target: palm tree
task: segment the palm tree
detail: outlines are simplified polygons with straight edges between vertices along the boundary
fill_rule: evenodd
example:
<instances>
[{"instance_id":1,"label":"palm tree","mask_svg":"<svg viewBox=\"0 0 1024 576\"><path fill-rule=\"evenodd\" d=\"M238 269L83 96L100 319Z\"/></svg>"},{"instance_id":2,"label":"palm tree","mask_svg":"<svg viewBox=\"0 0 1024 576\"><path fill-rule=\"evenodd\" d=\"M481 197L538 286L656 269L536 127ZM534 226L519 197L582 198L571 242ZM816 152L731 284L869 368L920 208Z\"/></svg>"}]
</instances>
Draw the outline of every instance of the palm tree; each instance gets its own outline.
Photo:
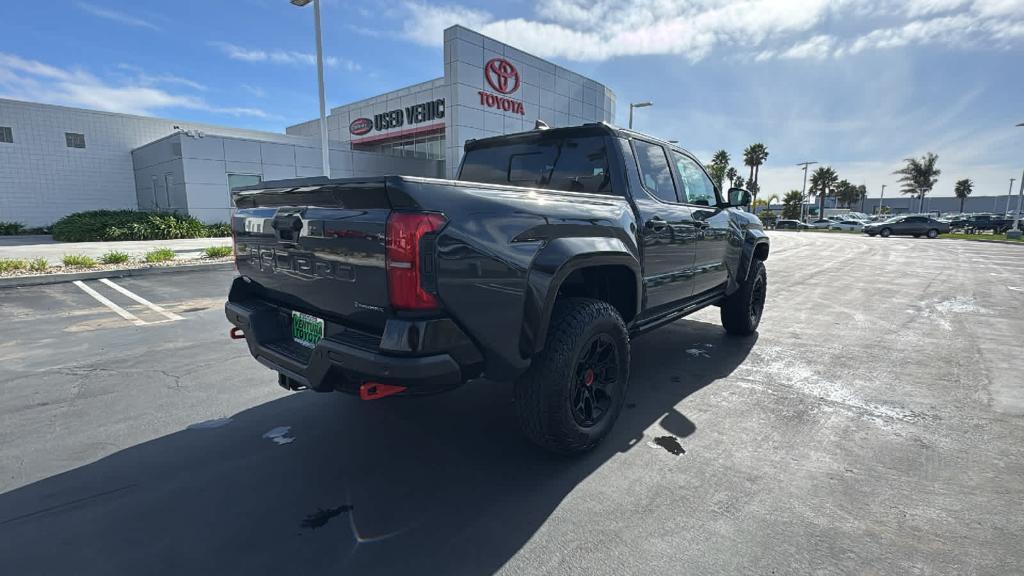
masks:
<instances>
[{"instance_id":1,"label":"palm tree","mask_svg":"<svg viewBox=\"0 0 1024 576\"><path fill-rule=\"evenodd\" d=\"M849 208L860 199L860 189L844 179L836 183L835 191L835 195L839 202L845 207Z\"/></svg>"},{"instance_id":2,"label":"palm tree","mask_svg":"<svg viewBox=\"0 0 1024 576\"><path fill-rule=\"evenodd\" d=\"M955 187L955 196L960 199L960 213L963 213L964 203L966 199L973 191L973 182L969 179L961 179L956 182Z\"/></svg>"},{"instance_id":3,"label":"palm tree","mask_svg":"<svg viewBox=\"0 0 1024 576\"><path fill-rule=\"evenodd\" d=\"M721 189L729 167L730 159L728 153L724 150L718 150L713 156L708 166L710 175L719 188Z\"/></svg>"},{"instance_id":4,"label":"palm tree","mask_svg":"<svg viewBox=\"0 0 1024 576\"><path fill-rule=\"evenodd\" d=\"M930 192L936 183L941 172L936 166L938 156L930 152L920 158L908 158L904 159L906 166L892 173L901 176L899 180L902 184L901 193L915 195L920 199L921 206L918 210L923 210L923 200L926 194Z\"/></svg>"},{"instance_id":5,"label":"palm tree","mask_svg":"<svg viewBox=\"0 0 1024 576\"><path fill-rule=\"evenodd\" d=\"M726 179L730 182L730 186L734 186L738 176L737 170L733 167L729 167L725 174Z\"/></svg>"},{"instance_id":6,"label":"palm tree","mask_svg":"<svg viewBox=\"0 0 1024 576\"><path fill-rule=\"evenodd\" d=\"M835 188L839 180L838 176L835 170L829 166L821 166L812 173L810 192L819 196L819 218L823 217L825 205L825 199Z\"/></svg>"},{"instance_id":7,"label":"palm tree","mask_svg":"<svg viewBox=\"0 0 1024 576\"><path fill-rule=\"evenodd\" d=\"M759 170L759 166L763 164L767 159L769 155L765 145L759 142L750 145L744 151L744 164L750 168L748 182L758 183Z\"/></svg>"},{"instance_id":8,"label":"palm tree","mask_svg":"<svg viewBox=\"0 0 1024 576\"><path fill-rule=\"evenodd\" d=\"M801 208L803 201L803 193L799 190L791 190L785 194L782 200L783 204L782 215L783 219L799 219L801 214Z\"/></svg>"},{"instance_id":9,"label":"palm tree","mask_svg":"<svg viewBox=\"0 0 1024 576\"><path fill-rule=\"evenodd\" d=\"M744 178L741 176L737 176L734 181L733 180L732 186L736 188L743 188L745 183Z\"/></svg>"}]
</instances>

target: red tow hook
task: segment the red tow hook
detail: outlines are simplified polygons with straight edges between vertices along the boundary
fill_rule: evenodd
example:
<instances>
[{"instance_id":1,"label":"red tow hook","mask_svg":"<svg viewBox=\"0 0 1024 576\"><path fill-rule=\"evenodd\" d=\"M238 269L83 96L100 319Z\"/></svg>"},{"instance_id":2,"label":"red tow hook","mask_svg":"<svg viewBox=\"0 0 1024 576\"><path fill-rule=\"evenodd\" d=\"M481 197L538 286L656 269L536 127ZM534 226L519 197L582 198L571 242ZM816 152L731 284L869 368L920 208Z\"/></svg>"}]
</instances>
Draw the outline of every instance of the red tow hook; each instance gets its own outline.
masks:
<instances>
[{"instance_id":1,"label":"red tow hook","mask_svg":"<svg viewBox=\"0 0 1024 576\"><path fill-rule=\"evenodd\" d=\"M230 329L229 334L230 338L237 340L241 339L245 339L245 335L242 329L238 327L234 327Z\"/></svg>"},{"instance_id":2,"label":"red tow hook","mask_svg":"<svg viewBox=\"0 0 1024 576\"><path fill-rule=\"evenodd\" d=\"M364 382L360 387L359 391L361 400L374 400L397 394L406 390L407 388L403 386L392 385L372 382Z\"/></svg>"}]
</instances>

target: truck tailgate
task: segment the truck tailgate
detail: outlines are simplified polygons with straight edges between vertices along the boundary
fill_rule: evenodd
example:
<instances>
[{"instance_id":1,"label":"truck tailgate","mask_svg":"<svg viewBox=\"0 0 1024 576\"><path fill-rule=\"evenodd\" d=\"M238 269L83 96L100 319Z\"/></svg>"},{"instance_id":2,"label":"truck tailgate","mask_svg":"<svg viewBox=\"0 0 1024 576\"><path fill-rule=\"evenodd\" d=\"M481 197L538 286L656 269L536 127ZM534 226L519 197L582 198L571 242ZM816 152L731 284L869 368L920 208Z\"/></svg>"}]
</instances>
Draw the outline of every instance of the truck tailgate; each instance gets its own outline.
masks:
<instances>
[{"instance_id":1,"label":"truck tailgate","mask_svg":"<svg viewBox=\"0 0 1024 576\"><path fill-rule=\"evenodd\" d=\"M232 219L239 273L249 278L253 293L261 298L290 309L322 316L343 324L379 333L386 322L388 305L385 233L391 207L384 179L302 186L285 186L274 182L275 188L259 189L252 187L234 192L236 211Z\"/></svg>"}]
</instances>

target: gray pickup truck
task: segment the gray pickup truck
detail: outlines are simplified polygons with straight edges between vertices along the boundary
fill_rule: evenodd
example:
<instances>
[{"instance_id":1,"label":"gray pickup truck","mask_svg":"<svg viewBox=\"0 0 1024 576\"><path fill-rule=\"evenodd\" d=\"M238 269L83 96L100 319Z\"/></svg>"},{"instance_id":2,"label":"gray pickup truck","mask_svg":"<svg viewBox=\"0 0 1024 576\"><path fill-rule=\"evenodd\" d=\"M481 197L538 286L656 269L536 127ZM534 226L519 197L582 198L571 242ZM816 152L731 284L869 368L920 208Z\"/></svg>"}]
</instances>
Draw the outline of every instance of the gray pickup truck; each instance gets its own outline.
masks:
<instances>
[{"instance_id":1,"label":"gray pickup truck","mask_svg":"<svg viewBox=\"0 0 1024 576\"><path fill-rule=\"evenodd\" d=\"M546 129L467 142L458 181L398 176L346 179L312 178L264 183L232 192L237 211L232 219L238 271L225 309L234 337L245 338L252 356L279 374L279 383L290 390L345 391L367 399L441 392L478 378L515 381L514 403L522 429L533 442L558 453L580 452L595 446L611 429L623 406L629 378L630 338L712 305L720 307L722 324L730 334L749 335L758 328L765 300L769 241L758 218L742 209L751 201L747 190L733 189L723 196L694 156L670 143L603 123L568 128Z\"/></svg>"}]
</instances>

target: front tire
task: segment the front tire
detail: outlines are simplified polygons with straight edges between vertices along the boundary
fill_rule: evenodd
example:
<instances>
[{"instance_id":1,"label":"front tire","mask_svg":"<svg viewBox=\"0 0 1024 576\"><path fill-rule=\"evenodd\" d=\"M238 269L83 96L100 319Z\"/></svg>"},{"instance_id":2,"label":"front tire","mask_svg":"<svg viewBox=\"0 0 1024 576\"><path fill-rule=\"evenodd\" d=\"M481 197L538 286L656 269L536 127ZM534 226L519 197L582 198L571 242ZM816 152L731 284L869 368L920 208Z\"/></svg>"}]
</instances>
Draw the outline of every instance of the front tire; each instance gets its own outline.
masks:
<instances>
[{"instance_id":1,"label":"front tire","mask_svg":"<svg viewBox=\"0 0 1024 576\"><path fill-rule=\"evenodd\" d=\"M755 260L747 278L734 293L726 297L720 308L720 315L723 326L729 334L744 336L752 334L757 330L762 315L766 297L767 285L766 270L761 260Z\"/></svg>"},{"instance_id":2,"label":"front tire","mask_svg":"<svg viewBox=\"0 0 1024 576\"><path fill-rule=\"evenodd\" d=\"M938 237L940 232L936 229L929 229L926 234L929 239L934 239Z\"/></svg>"},{"instance_id":3,"label":"front tire","mask_svg":"<svg viewBox=\"0 0 1024 576\"><path fill-rule=\"evenodd\" d=\"M610 431L621 411L629 379L630 346L628 332L619 313L607 302L584 298L569 298L556 302L544 348L534 359L529 369L516 381L514 394L517 417L523 433L538 446L558 454L571 454L584 452L596 446Z\"/></svg>"},{"instance_id":4,"label":"front tire","mask_svg":"<svg viewBox=\"0 0 1024 576\"><path fill-rule=\"evenodd\" d=\"M883 228L879 233L881 237L886 238L887 238L892 234L891 229L887 228Z\"/></svg>"}]
</instances>

